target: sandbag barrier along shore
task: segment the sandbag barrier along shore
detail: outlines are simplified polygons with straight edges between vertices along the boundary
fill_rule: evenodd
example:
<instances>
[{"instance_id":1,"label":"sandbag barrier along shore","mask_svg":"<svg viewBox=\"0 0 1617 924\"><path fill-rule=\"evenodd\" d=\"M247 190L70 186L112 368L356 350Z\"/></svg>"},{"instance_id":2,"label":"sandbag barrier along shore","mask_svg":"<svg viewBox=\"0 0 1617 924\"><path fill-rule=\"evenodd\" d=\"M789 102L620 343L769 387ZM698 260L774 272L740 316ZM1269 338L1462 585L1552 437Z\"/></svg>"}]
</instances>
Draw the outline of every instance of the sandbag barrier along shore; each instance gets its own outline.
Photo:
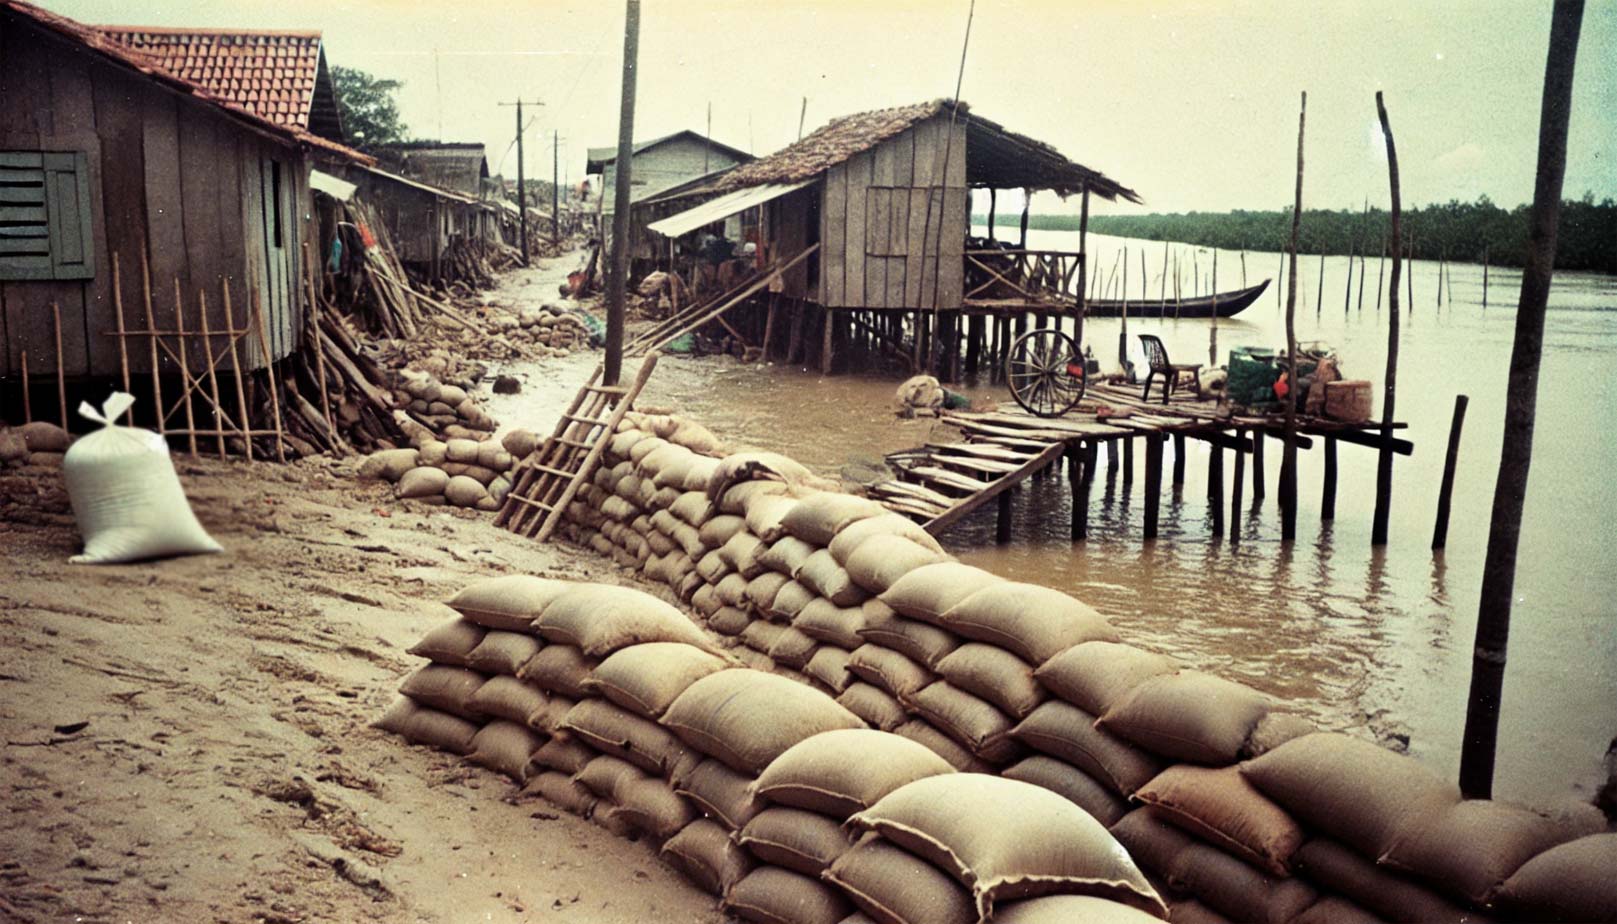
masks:
<instances>
[{"instance_id":1,"label":"sandbag barrier along shore","mask_svg":"<svg viewBox=\"0 0 1617 924\"><path fill-rule=\"evenodd\" d=\"M569 509L563 535L671 587L727 649L770 694L736 698L721 734L645 710L635 746L625 731L601 734L601 704L572 715L593 688L625 684L625 663L606 664L607 649L573 658L541 599L498 627L462 598L454 603L472 624L509 631L537 618L538 635L514 682L553 705L504 722L530 734L516 748L535 746L527 788L621 830L668 837L663 854L751 921L833 921L850 900L874 921L965 921L1019 892L996 879L1006 860L939 851L935 818L916 836L906 821L858 819L886 796L887 765L909 767L896 741L920 745L966 781L927 796L952 816L1006 818L1033 793L1057 795L1122 846L1176 921L1375 921L1617 920L1617 839L1597 813L1553 819L1501 802L1469 801L1417 760L1345 735L1322 733L1263 694L1124 643L1104 618L1064 593L1004 579L954 561L917 525L869 501L839 492L781 455L723 452L710 432L679 418L629 414L592 484ZM783 758L775 748L830 737L809 715L840 730L849 716L884 735L885 747L818 744L814 768L839 767L869 789L864 800L835 800L830 822L853 816L840 841L800 802L770 801L772 761L735 757L764 735L763 756ZM674 704L697 666L672 670L642 652L643 684L673 684L643 702ZM495 714L467 699L498 679L486 666L461 682L461 699L439 700L481 721ZM1100 891L1116 920L1161 911L1142 891ZM1040 908L994 911L995 921L1088 920L1044 897ZM514 733L466 725L442 746L485 751ZM392 726L418 714L435 730L447 720L403 705ZM1004 845L967 821L957 838ZM405 692L431 702L432 688L413 677ZM1020 787L1013 798L980 782L994 777ZM592 618L613 623L622 608L601 604ZM1015 837L1056 853L1041 831ZM1093 860L1088 830L1072 854ZM852 850L848 832L880 835ZM1095 872L1060 870L1069 884ZM683 644L714 648L705 633ZM1044 881L1021 870L1008 881ZM650 783L671 785L678 804ZM677 610L657 604L670 626ZM792 699L816 691L812 706Z\"/></svg>"}]
</instances>

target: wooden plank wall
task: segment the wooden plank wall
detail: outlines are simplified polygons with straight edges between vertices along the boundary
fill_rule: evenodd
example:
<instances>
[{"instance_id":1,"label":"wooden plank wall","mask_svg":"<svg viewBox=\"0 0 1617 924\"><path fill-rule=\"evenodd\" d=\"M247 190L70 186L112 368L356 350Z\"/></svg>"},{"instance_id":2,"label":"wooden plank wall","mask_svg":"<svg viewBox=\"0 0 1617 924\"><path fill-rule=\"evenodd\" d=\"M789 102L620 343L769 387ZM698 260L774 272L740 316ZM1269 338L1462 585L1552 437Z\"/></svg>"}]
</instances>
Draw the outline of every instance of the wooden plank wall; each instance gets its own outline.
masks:
<instances>
[{"instance_id":1,"label":"wooden plank wall","mask_svg":"<svg viewBox=\"0 0 1617 924\"><path fill-rule=\"evenodd\" d=\"M0 150L85 151L89 163L95 259L93 279L65 281L0 281L0 376L19 374L21 352L27 349L31 375L55 374L53 301L61 307L64 371L71 376L116 377L121 369L113 291L113 253L119 256L126 329L147 329L141 282L141 256L149 257L155 323L160 330L175 330L174 289L178 279L188 328L199 329L198 290L207 289L210 329L225 330L222 281L229 278L239 326L246 303L260 159L270 153L283 163L283 212L288 245L278 270L283 285L298 278L302 233L306 228L309 159L297 148L268 140L208 105L180 96L16 18L0 13ZM296 347L300 292L289 286L283 311L270 317L277 359ZM150 372L150 348L144 340L129 341L130 374ZM203 366L203 349L197 340L188 357L193 369ZM162 359L162 372L177 372L168 359ZM222 336L213 342L217 352L225 348Z\"/></svg>"},{"instance_id":2,"label":"wooden plank wall","mask_svg":"<svg viewBox=\"0 0 1617 924\"><path fill-rule=\"evenodd\" d=\"M823 305L840 308L908 309L933 307L937 276L942 276L936 304L943 309L959 307L962 290L964 240L967 230L969 198L965 184L966 126L955 125L953 142L947 140L948 120L935 117L829 170L823 184L820 228L823 245L820 277ZM947 145L949 161L945 185L944 155Z\"/></svg>"}]
</instances>

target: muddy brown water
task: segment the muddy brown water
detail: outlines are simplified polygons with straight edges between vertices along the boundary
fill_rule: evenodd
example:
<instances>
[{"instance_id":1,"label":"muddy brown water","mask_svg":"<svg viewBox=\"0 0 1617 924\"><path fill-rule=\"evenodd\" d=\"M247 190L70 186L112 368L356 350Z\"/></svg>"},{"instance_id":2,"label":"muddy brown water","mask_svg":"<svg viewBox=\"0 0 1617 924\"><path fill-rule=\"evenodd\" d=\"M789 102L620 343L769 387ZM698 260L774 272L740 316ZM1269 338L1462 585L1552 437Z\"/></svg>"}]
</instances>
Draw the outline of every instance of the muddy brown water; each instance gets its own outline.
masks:
<instances>
[{"instance_id":1,"label":"muddy brown water","mask_svg":"<svg viewBox=\"0 0 1617 924\"><path fill-rule=\"evenodd\" d=\"M1071 491L1064 477L1030 481L1014 502L1014 544L996 547L992 504L946 534L944 543L964 561L1012 578L1061 588L1106 613L1130 639L1296 702L1327 727L1361 729L1384 739L1407 737L1410 750L1452 777L1457 771L1483 558L1503 423L1503 398L1521 273L1493 268L1487 310L1482 309L1482 267L1451 263L1442 310L1436 307L1437 264L1416 262L1414 311L1404 304L1397 408L1416 453L1397 459L1390 545L1373 550L1368 542L1374 500L1375 452L1343 444L1336 520L1319 520L1320 452L1300 452L1298 541L1282 544L1275 501L1280 452L1275 442L1267 453L1269 497L1254 503L1248 481L1238 546L1210 537L1206 447L1188 445L1186 484L1176 492L1165 484L1159 539L1142 542L1144 472L1095 484L1087 543L1069 541ZM1569 798L1588 799L1604 778L1602 758L1617 732L1617 559L1617 488L1617 278L1561 273L1555 281L1546 328L1531 487L1526 501L1500 737L1496 796L1547 806ZM896 419L890 405L898 374L867 371L828 377L781 365L744 366L729 358L666 357L642 402L678 407L733 444L781 451L830 476L878 462L884 453L924 443L936 424ZM1363 309L1358 308L1358 265L1347 313L1342 309L1347 258L1326 258L1324 299L1317 299L1319 259L1302 260L1297 316L1298 340L1323 340L1337 347L1346 377L1373 380L1379 416L1386 345L1386 293L1375 311L1376 260L1368 261ZM1156 317L1163 244L1090 236L1095 265L1109 270L1124 245L1132 257L1130 295L1139 293L1139 249L1147 254L1148 315L1128 320L1130 361L1142 364L1137 333L1161 335L1176 362L1207 362L1211 323ZM496 399L498 418L547 431L600 356L578 353L564 361L522 370L524 394ZM1447 551L1435 555L1429 547L1450 417L1458 393L1470 395ZM1283 346L1282 286L1274 285L1258 303L1217 327L1220 363L1233 345ZM1117 368L1119 320L1090 320L1085 336L1107 370ZM1219 252L1219 289L1241 284L1239 253ZM1250 282L1274 276L1279 254L1246 254ZM1077 249L1066 232L1032 232L1030 246ZM1002 388L982 382L961 387L972 396L1006 398ZM1182 291L1190 293L1190 247L1181 247ZM1196 251L1206 289L1212 254Z\"/></svg>"}]
</instances>

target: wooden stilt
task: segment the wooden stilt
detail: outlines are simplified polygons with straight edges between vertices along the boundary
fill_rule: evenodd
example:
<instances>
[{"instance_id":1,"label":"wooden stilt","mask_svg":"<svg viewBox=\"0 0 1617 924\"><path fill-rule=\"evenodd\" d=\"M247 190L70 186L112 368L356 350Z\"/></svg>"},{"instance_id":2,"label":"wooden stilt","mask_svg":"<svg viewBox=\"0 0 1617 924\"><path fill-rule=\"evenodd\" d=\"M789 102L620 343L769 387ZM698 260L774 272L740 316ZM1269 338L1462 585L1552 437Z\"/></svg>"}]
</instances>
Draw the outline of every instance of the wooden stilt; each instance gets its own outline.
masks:
<instances>
[{"instance_id":1,"label":"wooden stilt","mask_svg":"<svg viewBox=\"0 0 1617 924\"><path fill-rule=\"evenodd\" d=\"M1144 537L1147 541L1157 538L1161 491L1162 457L1164 439L1159 433L1152 433L1145 438L1145 495Z\"/></svg>"},{"instance_id":2,"label":"wooden stilt","mask_svg":"<svg viewBox=\"0 0 1617 924\"><path fill-rule=\"evenodd\" d=\"M1173 447L1174 457L1172 473L1172 487L1177 491L1183 486L1185 478L1185 457L1186 441L1183 433L1174 433L1173 438Z\"/></svg>"},{"instance_id":3,"label":"wooden stilt","mask_svg":"<svg viewBox=\"0 0 1617 924\"><path fill-rule=\"evenodd\" d=\"M205 291L200 291L199 296L199 308L202 337L209 389L213 406L216 428L223 432L227 421L220 395L215 367L216 363L212 346ZM216 436L216 445L220 459L224 460L226 456L226 444L224 436ZM250 439L245 432L251 424L245 418L241 423L244 440Z\"/></svg>"},{"instance_id":4,"label":"wooden stilt","mask_svg":"<svg viewBox=\"0 0 1617 924\"><path fill-rule=\"evenodd\" d=\"M806 308L806 301L799 299L794 299L788 341L786 360L787 364L794 364L802 360L803 338L803 325Z\"/></svg>"},{"instance_id":5,"label":"wooden stilt","mask_svg":"<svg viewBox=\"0 0 1617 924\"><path fill-rule=\"evenodd\" d=\"M188 368L188 342L184 336L190 332L186 329L183 314L183 298L179 279L175 278L175 307L176 329L179 334L177 341L178 353L183 381L182 400L185 409L187 434L190 454L195 457L198 452L192 395L195 385Z\"/></svg>"},{"instance_id":6,"label":"wooden stilt","mask_svg":"<svg viewBox=\"0 0 1617 924\"><path fill-rule=\"evenodd\" d=\"M762 341L761 359L766 363L770 361L772 354L779 297L779 293L772 293L769 298L767 314Z\"/></svg>"},{"instance_id":7,"label":"wooden stilt","mask_svg":"<svg viewBox=\"0 0 1617 924\"><path fill-rule=\"evenodd\" d=\"M823 312L822 335L821 349L819 359L820 373L823 377L831 374L833 358L834 317L832 309L826 308Z\"/></svg>"},{"instance_id":8,"label":"wooden stilt","mask_svg":"<svg viewBox=\"0 0 1617 924\"><path fill-rule=\"evenodd\" d=\"M1242 518L1242 494L1246 453L1237 448L1233 453L1233 477L1231 481L1231 501L1229 511L1228 534L1231 545L1239 543ZM1237 431L1237 437L1245 437L1244 431Z\"/></svg>"},{"instance_id":9,"label":"wooden stilt","mask_svg":"<svg viewBox=\"0 0 1617 924\"><path fill-rule=\"evenodd\" d=\"M1255 428L1252 432L1252 443L1253 447L1252 456L1252 496L1255 504L1261 506L1261 501L1266 497L1266 481L1264 445L1266 438L1265 430Z\"/></svg>"},{"instance_id":10,"label":"wooden stilt","mask_svg":"<svg viewBox=\"0 0 1617 924\"><path fill-rule=\"evenodd\" d=\"M118 337L122 388L125 393L131 393L130 371L127 347L126 329L121 292L121 274L118 254L113 252L112 261L114 304L116 317L116 329ZM133 424L132 408L125 412L126 423Z\"/></svg>"},{"instance_id":11,"label":"wooden stilt","mask_svg":"<svg viewBox=\"0 0 1617 924\"><path fill-rule=\"evenodd\" d=\"M25 424L33 422L31 410L30 379L27 350L22 350L21 355L21 370L24 419Z\"/></svg>"},{"instance_id":12,"label":"wooden stilt","mask_svg":"<svg viewBox=\"0 0 1617 924\"><path fill-rule=\"evenodd\" d=\"M1328 522L1334 520L1336 500L1338 471L1337 458L1337 437L1327 434L1324 441L1324 471L1321 502L1321 520Z\"/></svg>"},{"instance_id":13,"label":"wooden stilt","mask_svg":"<svg viewBox=\"0 0 1617 924\"><path fill-rule=\"evenodd\" d=\"M1209 506L1212 535L1216 538L1222 537L1224 533L1223 459L1225 450L1219 445L1211 445L1208 469ZM1241 453L1237 448L1234 453L1239 457Z\"/></svg>"},{"instance_id":14,"label":"wooden stilt","mask_svg":"<svg viewBox=\"0 0 1617 924\"><path fill-rule=\"evenodd\" d=\"M238 411L243 431L251 428L252 417L243 384L245 374L237 347L236 326L228 277L222 277L222 294L227 330L231 332L227 337L228 349L234 377ZM326 392L325 361L320 343L316 340L310 344L310 349L316 357L320 372L320 385L322 393L322 405L331 433L335 436L337 432L330 410ZM244 435L245 457L249 462L253 461L253 447L251 438ZM318 322L314 330L318 331Z\"/></svg>"},{"instance_id":15,"label":"wooden stilt","mask_svg":"<svg viewBox=\"0 0 1617 924\"><path fill-rule=\"evenodd\" d=\"M1129 438L1123 438L1122 478L1125 488L1132 486L1134 470L1134 447L1133 440Z\"/></svg>"},{"instance_id":16,"label":"wooden stilt","mask_svg":"<svg viewBox=\"0 0 1617 924\"><path fill-rule=\"evenodd\" d=\"M997 496L996 544L1008 544L1011 540L1012 498L1015 489L1004 491Z\"/></svg>"},{"instance_id":17,"label":"wooden stilt","mask_svg":"<svg viewBox=\"0 0 1617 924\"><path fill-rule=\"evenodd\" d=\"M1084 499L1082 492L1084 443L1070 442L1064 449L1071 500L1071 537L1074 542L1083 538L1083 522L1085 518Z\"/></svg>"},{"instance_id":18,"label":"wooden stilt","mask_svg":"<svg viewBox=\"0 0 1617 924\"><path fill-rule=\"evenodd\" d=\"M1107 460L1107 473L1108 479L1114 478L1119 468L1119 464L1118 439L1115 438L1106 440Z\"/></svg>"},{"instance_id":19,"label":"wooden stilt","mask_svg":"<svg viewBox=\"0 0 1617 924\"><path fill-rule=\"evenodd\" d=\"M1469 399L1465 394L1456 396L1438 502L1432 545L1433 551L1445 548L1451 508L1451 499L1463 426Z\"/></svg>"},{"instance_id":20,"label":"wooden stilt","mask_svg":"<svg viewBox=\"0 0 1617 924\"><path fill-rule=\"evenodd\" d=\"M1403 248L1401 190L1396 149L1382 95L1379 91L1376 95L1378 116L1385 141L1388 162L1390 195L1390 248L1392 252L1388 300L1388 346L1382 406L1383 415L1381 433L1383 444L1378 456L1376 498L1372 521L1372 546L1384 545L1388 542L1393 473L1393 453L1389 444L1393 435L1391 425L1395 420L1397 365L1400 341L1399 286L1402 271L1401 254ZM1413 315L1412 289L1408 307ZM1407 268L1412 279L1413 265Z\"/></svg>"},{"instance_id":21,"label":"wooden stilt","mask_svg":"<svg viewBox=\"0 0 1617 924\"><path fill-rule=\"evenodd\" d=\"M65 358L62 347L61 322L59 303L52 301L51 306L54 324L56 355L56 376L58 389L59 407L59 424L64 430L69 428L65 390Z\"/></svg>"},{"instance_id":22,"label":"wooden stilt","mask_svg":"<svg viewBox=\"0 0 1617 924\"><path fill-rule=\"evenodd\" d=\"M154 415L158 434L166 436L166 417L160 382L159 359L156 333L152 333L148 341L150 352L150 369L155 407ZM156 332L148 259L145 249L141 250L142 284L145 316L148 331Z\"/></svg>"}]
</instances>

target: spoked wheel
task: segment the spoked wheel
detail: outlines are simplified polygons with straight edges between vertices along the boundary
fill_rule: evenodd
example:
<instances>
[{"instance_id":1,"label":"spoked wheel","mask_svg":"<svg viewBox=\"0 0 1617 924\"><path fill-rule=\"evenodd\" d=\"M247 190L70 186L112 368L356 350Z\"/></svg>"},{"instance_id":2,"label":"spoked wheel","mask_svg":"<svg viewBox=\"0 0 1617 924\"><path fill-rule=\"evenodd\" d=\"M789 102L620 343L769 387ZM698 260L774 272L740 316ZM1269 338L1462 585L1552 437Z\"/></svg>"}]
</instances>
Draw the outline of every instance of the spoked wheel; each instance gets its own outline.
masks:
<instances>
[{"instance_id":1,"label":"spoked wheel","mask_svg":"<svg viewBox=\"0 0 1617 924\"><path fill-rule=\"evenodd\" d=\"M1017 403L1032 414L1042 417L1060 416L1078 404L1085 393L1084 363L1077 344L1071 337L1057 330L1041 328L1027 332L1012 343L1007 362L1007 380L1013 396Z\"/></svg>"}]
</instances>

